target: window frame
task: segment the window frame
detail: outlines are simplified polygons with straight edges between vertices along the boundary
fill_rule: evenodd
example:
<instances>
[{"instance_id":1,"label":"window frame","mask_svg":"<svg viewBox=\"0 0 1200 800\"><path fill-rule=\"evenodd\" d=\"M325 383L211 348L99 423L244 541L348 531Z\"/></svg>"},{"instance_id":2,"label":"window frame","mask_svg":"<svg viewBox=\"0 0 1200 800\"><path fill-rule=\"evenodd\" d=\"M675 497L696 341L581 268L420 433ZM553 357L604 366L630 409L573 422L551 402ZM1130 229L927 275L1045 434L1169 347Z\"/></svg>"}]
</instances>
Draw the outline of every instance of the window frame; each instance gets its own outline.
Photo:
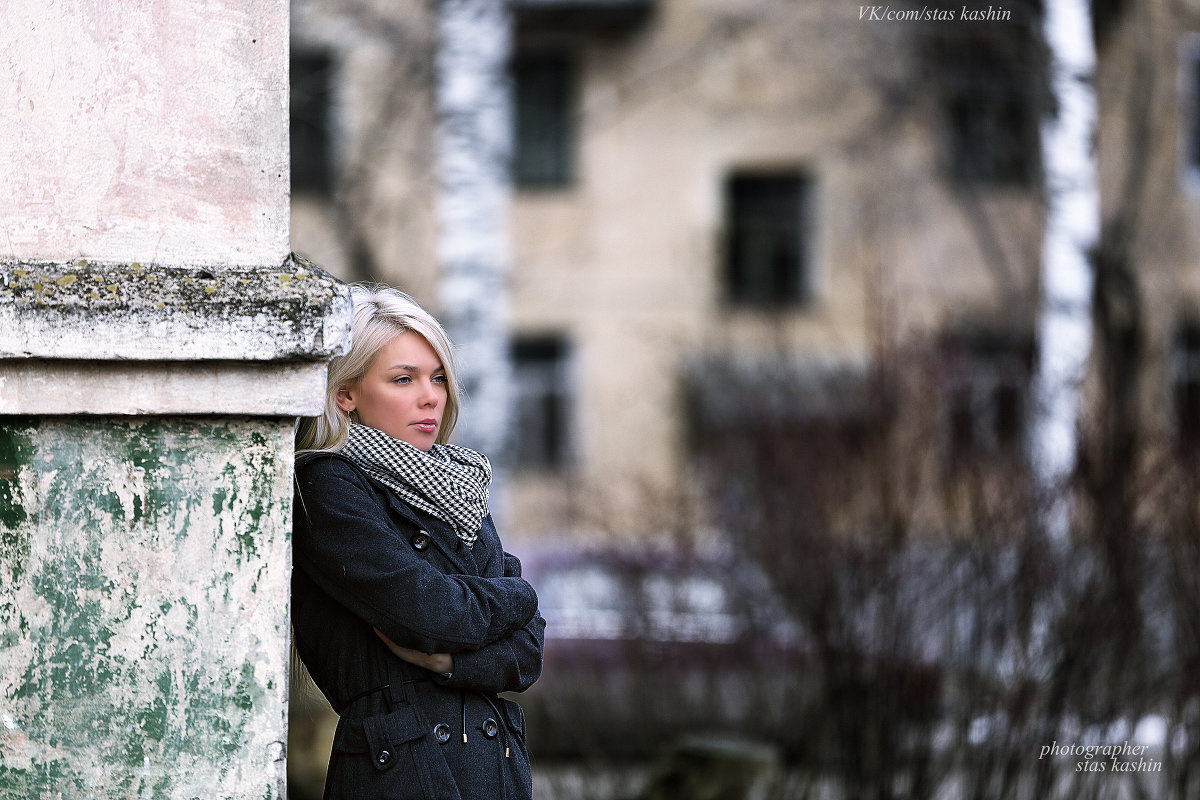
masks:
<instances>
[{"instance_id":1,"label":"window frame","mask_svg":"<svg viewBox=\"0 0 1200 800\"><path fill-rule=\"evenodd\" d=\"M1172 433L1181 448L1193 452L1200 450L1200 323L1188 321L1178 325L1171 336L1167 360L1168 368L1167 376L1172 418ZM1186 402L1184 394L1194 402Z\"/></svg>"},{"instance_id":2,"label":"window frame","mask_svg":"<svg viewBox=\"0 0 1200 800\"><path fill-rule=\"evenodd\" d=\"M996 37L992 31L973 31L970 35L938 39L929 49L934 77L941 86L945 168L951 179L957 182L989 186L1028 189L1036 188L1042 177L1040 126L1040 101L1035 40L1027 37Z\"/></svg>"},{"instance_id":3,"label":"window frame","mask_svg":"<svg viewBox=\"0 0 1200 800\"><path fill-rule=\"evenodd\" d=\"M1200 195L1200 35L1192 33L1180 37L1178 50L1179 126L1179 169L1180 183L1192 195Z\"/></svg>"},{"instance_id":4,"label":"window frame","mask_svg":"<svg viewBox=\"0 0 1200 800\"><path fill-rule=\"evenodd\" d=\"M517 52L510 65L510 78L512 90L512 152L509 172L514 186L520 190L554 190L568 188L576 184L578 168L578 137L576 111L579 80L579 61L567 51L534 49ZM546 83L559 82L546 93L554 96L549 103L546 96L529 95L530 81L541 81L543 91ZM530 120L531 109L542 112L542 119ZM550 146L538 149L548 141Z\"/></svg>"},{"instance_id":5,"label":"window frame","mask_svg":"<svg viewBox=\"0 0 1200 800\"><path fill-rule=\"evenodd\" d=\"M291 154L289 184L292 195L314 194L327 196L333 193L336 183L336 173L334 151L336 139L335 122L335 110L338 64L333 52L326 47L293 47L289 60L289 145ZM313 99L307 105L321 107L308 109L309 114L298 115L297 100L303 102L306 95ZM322 71L319 90L305 93L302 82L313 83L318 80L315 76ZM304 118L315 111L321 118L318 124ZM311 69L298 70L299 64L317 65ZM305 128L311 129L310 134L303 133ZM298 183L297 174L304 176ZM297 165L301 165L301 172L297 173Z\"/></svg>"},{"instance_id":6,"label":"window frame","mask_svg":"<svg viewBox=\"0 0 1200 800\"><path fill-rule=\"evenodd\" d=\"M722 205L721 291L725 302L733 307L765 311L810 309L816 303L814 206L816 197L816 182L809 169L797 165L772 169L731 169L723 176L721 191ZM770 244L762 244L763 239L771 239Z\"/></svg>"},{"instance_id":7,"label":"window frame","mask_svg":"<svg viewBox=\"0 0 1200 800\"><path fill-rule=\"evenodd\" d=\"M576 459L574 443L576 394L575 389L574 348L567 337L559 334L516 335L509 344L514 379L513 414L515 435L512 450L512 463L516 469L526 471L554 471L571 467ZM539 410L536 434L539 440L536 447L531 445L526 415L529 404L545 409L549 405L551 420Z\"/></svg>"},{"instance_id":8,"label":"window frame","mask_svg":"<svg viewBox=\"0 0 1200 800\"><path fill-rule=\"evenodd\" d=\"M995 457L1024 457L1028 452L1030 425L1032 421L1034 346L1032 337L1002 332L948 334L943 340L942 349L945 372L943 395L947 451L952 463ZM1011 423L1005 424L1005 407L1002 395L1013 400Z\"/></svg>"}]
</instances>

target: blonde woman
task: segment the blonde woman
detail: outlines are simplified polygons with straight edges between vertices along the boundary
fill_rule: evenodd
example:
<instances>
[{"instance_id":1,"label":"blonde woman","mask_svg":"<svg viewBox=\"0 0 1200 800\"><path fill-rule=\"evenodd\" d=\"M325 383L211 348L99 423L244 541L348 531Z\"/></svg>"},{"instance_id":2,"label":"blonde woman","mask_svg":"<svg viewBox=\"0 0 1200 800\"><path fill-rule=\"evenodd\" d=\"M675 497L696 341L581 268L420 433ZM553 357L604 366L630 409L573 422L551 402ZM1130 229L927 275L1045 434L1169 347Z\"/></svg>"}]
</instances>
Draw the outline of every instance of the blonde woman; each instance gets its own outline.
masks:
<instances>
[{"instance_id":1,"label":"blonde woman","mask_svg":"<svg viewBox=\"0 0 1200 800\"><path fill-rule=\"evenodd\" d=\"M520 577L520 562L503 549L487 508L490 463L484 455L448 443L460 408L451 345L440 324L408 296L390 288L355 286L352 350L330 364L325 414L302 421L297 433L297 489L294 514L293 624L296 650L340 718L329 766L324 798L416 799L531 798L531 778L521 707L496 693L528 689L541 672L544 625L533 588Z\"/></svg>"}]
</instances>

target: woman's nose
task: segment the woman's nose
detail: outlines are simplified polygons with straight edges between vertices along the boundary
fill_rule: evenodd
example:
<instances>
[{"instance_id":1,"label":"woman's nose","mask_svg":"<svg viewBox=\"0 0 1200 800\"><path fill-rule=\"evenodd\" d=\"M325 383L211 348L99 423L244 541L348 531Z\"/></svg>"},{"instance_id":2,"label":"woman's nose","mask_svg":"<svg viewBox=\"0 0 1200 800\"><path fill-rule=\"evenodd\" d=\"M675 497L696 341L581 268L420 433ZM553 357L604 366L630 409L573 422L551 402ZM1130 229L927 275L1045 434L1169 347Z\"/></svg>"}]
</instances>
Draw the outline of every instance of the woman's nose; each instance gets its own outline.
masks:
<instances>
[{"instance_id":1,"label":"woman's nose","mask_svg":"<svg viewBox=\"0 0 1200 800\"><path fill-rule=\"evenodd\" d=\"M431 380L423 384L423 391L421 399L422 405L435 407L439 399L437 388Z\"/></svg>"}]
</instances>

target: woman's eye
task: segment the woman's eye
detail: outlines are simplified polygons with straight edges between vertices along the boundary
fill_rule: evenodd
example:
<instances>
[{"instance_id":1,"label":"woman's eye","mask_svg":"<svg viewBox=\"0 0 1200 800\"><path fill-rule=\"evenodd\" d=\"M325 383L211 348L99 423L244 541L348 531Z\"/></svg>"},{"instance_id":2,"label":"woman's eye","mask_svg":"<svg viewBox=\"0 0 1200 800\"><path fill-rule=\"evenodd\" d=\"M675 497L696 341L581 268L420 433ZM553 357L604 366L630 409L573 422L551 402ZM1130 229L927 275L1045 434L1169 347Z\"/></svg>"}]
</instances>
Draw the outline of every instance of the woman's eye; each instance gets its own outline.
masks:
<instances>
[{"instance_id":1,"label":"woman's eye","mask_svg":"<svg viewBox=\"0 0 1200 800\"><path fill-rule=\"evenodd\" d=\"M432 376L432 381L436 383L446 383L447 381L446 376L441 374Z\"/></svg>"},{"instance_id":2,"label":"woman's eye","mask_svg":"<svg viewBox=\"0 0 1200 800\"><path fill-rule=\"evenodd\" d=\"M411 382L411 378L406 375L402 375L395 378L393 382L404 384Z\"/></svg>"}]
</instances>

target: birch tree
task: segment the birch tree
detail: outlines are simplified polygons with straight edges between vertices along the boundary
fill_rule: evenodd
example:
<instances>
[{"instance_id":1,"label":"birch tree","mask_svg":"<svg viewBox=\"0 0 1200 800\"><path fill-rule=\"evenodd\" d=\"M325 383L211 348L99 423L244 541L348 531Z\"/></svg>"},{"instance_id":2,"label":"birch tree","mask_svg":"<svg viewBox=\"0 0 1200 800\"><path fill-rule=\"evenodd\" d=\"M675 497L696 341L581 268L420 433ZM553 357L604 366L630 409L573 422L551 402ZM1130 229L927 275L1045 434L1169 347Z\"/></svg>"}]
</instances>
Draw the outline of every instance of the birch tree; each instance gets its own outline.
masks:
<instances>
[{"instance_id":1,"label":"birch tree","mask_svg":"<svg viewBox=\"0 0 1200 800\"><path fill-rule=\"evenodd\" d=\"M436 59L436 151L439 280L438 299L442 319L459 350L460 381L467 395L457 438L462 444L482 450L503 464L509 418L511 365L507 354L509 243L506 221L512 192L508 172L511 137L509 130L510 93L506 74L511 43L506 3L502 0L441 0L438 9L438 51Z\"/></svg>"},{"instance_id":2,"label":"birch tree","mask_svg":"<svg viewBox=\"0 0 1200 800\"><path fill-rule=\"evenodd\" d=\"M1035 385L1037 416L1032 431L1033 468L1049 505L1046 521L1050 534L1063 538L1069 525L1070 507L1066 486L1076 468L1078 418L1081 408L1081 386L1091 348L1091 315L1092 273L1089 259L1097 241L1100 224L1099 198L1095 150L1096 100L1093 82L1095 56L1088 0L1046 0L1043 32L1050 57L1050 84L1054 99L1053 114L1043 124L1042 143L1047 199L1042 282L1043 300L1038 336L1041 350Z\"/></svg>"}]
</instances>

